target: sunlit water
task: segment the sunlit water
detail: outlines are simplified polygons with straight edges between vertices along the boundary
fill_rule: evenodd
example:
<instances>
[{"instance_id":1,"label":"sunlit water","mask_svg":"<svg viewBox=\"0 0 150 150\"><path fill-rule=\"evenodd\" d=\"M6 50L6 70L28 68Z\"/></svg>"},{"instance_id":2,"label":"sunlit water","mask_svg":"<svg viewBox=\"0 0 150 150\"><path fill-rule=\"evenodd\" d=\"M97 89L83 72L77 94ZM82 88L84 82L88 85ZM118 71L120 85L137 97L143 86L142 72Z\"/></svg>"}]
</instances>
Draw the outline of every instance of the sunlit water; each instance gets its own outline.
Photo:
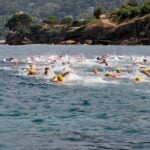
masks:
<instances>
[{"instance_id":1,"label":"sunlit water","mask_svg":"<svg viewBox=\"0 0 150 150\"><path fill-rule=\"evenodd\" d=\"M150 79L146 76L141 74L138 69L143 65L139 64L133 65L133 70L125 70L132 65L131 56L134 57L135 61L140 61L145 58L150 62L150 51L148 46L133 46L131 47L123 46L60 46L40 45L14 46L1 45L0 48L0 149L22 150L26 149L31 150L82 150L119 149L140 149L150 150ZM60 85L52 83L49 78L46 78L43 74L43 68L49 65L48 59L53 56L58 56L65 53L70 62L70 67L73 71L69 77L65 78L65 83ZM27 69L26 58L31 56L38 57L38 76L32 77L27 75ZM125 71L116 79L104 77L104 73L109 70L114 71L118 67ZM95 57L103 55L107 53L110 56L108 61L109 65L108 67L97 63ZM3 61L5 57L6 59L12 57L18 58L20 62L16 68L10 63ZM96 77L92 72L93 67L98 68L99 73ZM140 83L135 83L134 79L138 75L142 79ZM82 56L82 61L76 61L77 56ZM59 65L55 68L62 68Z\"/></svg>"}]
</instances>

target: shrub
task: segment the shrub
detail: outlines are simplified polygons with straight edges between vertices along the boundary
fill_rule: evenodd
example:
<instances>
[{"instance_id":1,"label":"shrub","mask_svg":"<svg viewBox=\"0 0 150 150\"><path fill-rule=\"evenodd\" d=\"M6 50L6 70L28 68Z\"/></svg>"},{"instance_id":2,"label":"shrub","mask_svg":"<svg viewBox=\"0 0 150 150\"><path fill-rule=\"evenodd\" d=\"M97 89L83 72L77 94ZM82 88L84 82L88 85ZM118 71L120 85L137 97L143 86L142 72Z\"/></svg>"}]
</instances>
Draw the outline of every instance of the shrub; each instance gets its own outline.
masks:
<instances>
[{"instance_id":1,"label":"shrub","mask_svg":"<svg viewBox=\"0 0 150 150\"><path fill-rule=\"evenodd\" d=\"M61 24L67 25L71 25L73 21L73 17L72 16L68 16L64 18L63 18L60 23Z\"/></svg>"},{"instance_id":2,"label":"shrub","mask_svg":"<svg viewBox=\"0 0 150 150\"><path fill-rule=\"evenodd\" d=\"M46 22L51 25L54 25L58 23L58 21L57 17L53 16L51 16L45 20L43 21Z\"/></svg>"},{"instance_id":3,"label":"shrub","mask_svg":"<svg viewBox=\"0 0 150 150\"><path fill-rule=\"evenodd\" d=\"M149 14L150 14L150 3L145 3L143 7L142 6L141 11L142 15Z\"/></svg>"},{"instance_id":4,"label":"shrub","mask_svg":"<svg viewBox=\"0 0 150 150\"><path fill-rule=\"evenodd\" d=\"M76 20L72 22L72 26L84 26L88 24L89 22L89 20L87 19L85 20Z\"/></svg>"},{"instance_id":5,"label":"shrub","mask_svg":"<svg viewBox=\"0 0 150 150\"><path fill-rule=\"evenodd\" d=\"M137 6L133 6L125 5L123 6L122 6L118 12L118 14L117 14L120 20L128 19L129 18L130 19L137 16L141 14L141 11L139 7Z\"/></svg>"},{"instance_id":6,"label":"shrub","mask_svg":"<svg viewBox=\"0 0 150 150\"><path fill-rule=\"evenodd\" d=\"M32 17L30 15L26 14L16 14L11 18L10 18L6 24L6 27L10 28L8 29L14 31L18 31L22 29L29 28L31 24L32 20Z\"/></svg>"},{"instance_id":7,"label":"shrub","mask_svg":"<svg viewBox=\"0 0 150 150\"><path fill-rule=\"evenodd\" d=\"M100 6L98 7L94 10L94 14L95 18L99 19L100 16L102 12L102 8Z\"/></svg>"},{"instance_id":8,"label":"shrub","mask_svg":"<svg viewBox=\"0 0 150 150\"><path fill-rule=\"evenodd\" d=\"M33 27L32 25L30 29L31 33L37 33L42 29L41 25L34 25Z\"/></svg>"}]
</instances>

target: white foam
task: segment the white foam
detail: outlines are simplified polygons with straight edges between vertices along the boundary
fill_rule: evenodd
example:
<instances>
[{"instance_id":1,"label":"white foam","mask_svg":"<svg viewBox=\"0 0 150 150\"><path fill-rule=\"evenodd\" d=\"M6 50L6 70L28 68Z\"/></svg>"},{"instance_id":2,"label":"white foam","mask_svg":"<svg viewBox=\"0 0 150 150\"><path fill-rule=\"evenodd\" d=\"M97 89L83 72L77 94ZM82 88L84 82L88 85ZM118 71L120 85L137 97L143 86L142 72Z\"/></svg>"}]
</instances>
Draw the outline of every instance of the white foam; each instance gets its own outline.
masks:
<instances>
[{"instance_id":1,"label":"white foam","mask_svg":"<svg viewBox=\"0 0 150 150\"><path fill-rule=\"evenodd\" d=\"M56 55L42 56L30 56L26 58L21 59L19 62L18 67L14 68L12 67L12 63L4 62L4 66L0 68L0 70L6 70L13 71L17 71L17 74L21 76L25 76L29 77L31 76L28 76L27 68L29 67L29 64L34 64L38 74L35 77L38 79L49 80L56 74L63 73L68 71L72 73L64 77L65 83L72 84L81 84L90 86L106 84L119 84L123 82L125 83L127 80L130 82L134 80L136 76L140 76L142 80L141 82L150 82L149 78L145 75L139 72L140 68L140 67L144 65L141 63L145 57L143 56L132 56L132 60L130 56L120 55L109 55L107 59L109 66L106 66L97 62L96 57L94 58L87 58L82 54L71 56L70 56L66 54L60 56ZM118 78L112 78L104 77L105 72L101 72L96 75L92 72L92 68L98 68L98 70L103 70L114 71L118 67L125 71L119 74L118 73ZM50 70L50 75L45 77L44 72L44 68L49 66ZM150 57L146 56L147 61L150 62ZM148 63L143 66L147 67Z\"/></svg>"}]
</instances>

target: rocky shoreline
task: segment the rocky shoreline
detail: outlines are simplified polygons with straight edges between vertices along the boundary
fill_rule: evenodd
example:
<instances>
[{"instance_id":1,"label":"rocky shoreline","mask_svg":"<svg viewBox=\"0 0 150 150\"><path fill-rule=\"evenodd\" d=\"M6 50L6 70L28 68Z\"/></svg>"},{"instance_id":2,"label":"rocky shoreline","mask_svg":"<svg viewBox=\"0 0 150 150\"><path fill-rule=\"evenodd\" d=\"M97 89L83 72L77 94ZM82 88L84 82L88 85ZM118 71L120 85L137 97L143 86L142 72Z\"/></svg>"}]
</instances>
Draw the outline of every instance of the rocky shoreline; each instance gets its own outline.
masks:
<instances>
[{"instance_id":1,"label":"rocky shoreline","mask_svg":"<svg viewBox=\"0 0 150 150\"><path fill-rule=\"evenodd\" d=\"M6 38L6 43L10 45L31 44L40 44L44 43L51 44L87 44L92 45L96 44L109 45L150 45L150 14L149 14L142 17L134 18L134 19L127 22L125 22L116 25L108 23L104 20L98 20L100 21L89 25L88 25L80 27L70 27L65 29L59 30L51 30L53 31L42 30L38 32L23 35L23 36L18 33L9 33Z\"/></svg>"}]
</instances>

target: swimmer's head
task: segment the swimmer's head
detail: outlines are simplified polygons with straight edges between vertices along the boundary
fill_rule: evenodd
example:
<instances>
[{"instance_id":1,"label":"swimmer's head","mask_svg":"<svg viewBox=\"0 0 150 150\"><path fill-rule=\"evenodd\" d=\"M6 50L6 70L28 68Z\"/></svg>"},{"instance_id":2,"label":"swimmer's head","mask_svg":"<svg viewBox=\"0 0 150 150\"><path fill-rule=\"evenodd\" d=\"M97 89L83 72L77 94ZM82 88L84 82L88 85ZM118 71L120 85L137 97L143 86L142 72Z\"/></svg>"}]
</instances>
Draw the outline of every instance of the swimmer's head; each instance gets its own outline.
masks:
<instances>
[{"instance_id":1,"label":"swimmer's head","mask_svg":"<svg viewBox=\"0 0 150 150\"><path fill-rule=\"evenodd\" d=\"M100 60L100 57L95 58L98 60Z\"/></svg>"},{"instance_id":2,"label":"swimmer's head","mask_svg":"<svg viewBox=\"0 0 150 150\"><path fill-rule=\"evenodd\" d=\"M92 71L95 75L96 74L98 73L98 69L97 68L93 68Z\"/></svg>"},{"instance_id":3,"label":"swimmer's head","mask_svg":"<svg viewBox=\"0 0 150 150\"><path fill-rule=\"evenodd\" d=\"M123 72L122 71L121 68L116 68L116 72L119 73Z\"/></svg>"},{"instance_id":4,"label":"swimmer's head","mask_svg":"<svg viewBox=\"0 0 150 150\"><path fill-rule=\"evenodd\" d=\"M49 67L46 67L45 70L44 74L47 75L49 74Z\"/></svg>"},{"instance_id":5,"label":"swimmer's head","mask_svg":"<svg viewBox=\"0 0 150 150\"><path fill-rule=\"evenodd\" d=\"M48 71L49 69L49 67L47 67L46 66L45 71Z\"/></svg>"},{"instance_id":6,"label":"swimmer's head","mask_svg":"<svg viewBox=\"0 0 150 150\"><path fill-rule=\"evenodd\" d=\"M56 79L57 78L56 74L54 77L53 75L53 79Z\"/></svg>"},{"instance_id":7,"label":"swimmer's head","mask_svg":"<svg viewBox=\"0 0 150 150\"><path fill-rule=\"evenodd\" d=\"M134 82L140 82L141 81L141 77L137 76L137 78L136 76L134 80L136 81Z\"/></svg>"},{"instance_id":8,"label":"swimmer's head","mask_svg":"<svg viewBox=\"0 0 150 150\"><path fill-rule=\"evenodd\" d=\"M109 72L105 72L105 76L109 76L110 75Z\"/></svg>"},{"instance_id":9,"label":"swimmer's head","mask_svg":"<svg viewBox=\"0 0 150 150\"><path fill-rule=\"evenodd\" d=\"M143 59L143 62L146 63L148 61L145 59Z\"/></svg>"},{"instance_id":10,"label":"swimmer's head","mask_svg":"<svg viewBox=\"0 0 150 150\"><path fill-rule=\"evenodd\" d=\"M63 76L61 74L57 76L57 80L59 81L63 81Z\"/></svg>"},{"instance_id":11,"label":"swimmer's head","mask_svg":"<svg viewBox=\"0 0 150 150\"><path fill-rule=\"evenodd\" d=\"M57 81L57 76L55 74L52 79L52 81Z\"/></svg>"},{"instance_id":12,"label":"swimmer's head","mask_svg":"<svg viewBox=\"0 0 150 150\"><path fill-rule=\"evenodd\" d=\"M28 69L28 74L31 75L36 75L36 70L31 67L29 68Z\"/></svg>"}]
</instances>

